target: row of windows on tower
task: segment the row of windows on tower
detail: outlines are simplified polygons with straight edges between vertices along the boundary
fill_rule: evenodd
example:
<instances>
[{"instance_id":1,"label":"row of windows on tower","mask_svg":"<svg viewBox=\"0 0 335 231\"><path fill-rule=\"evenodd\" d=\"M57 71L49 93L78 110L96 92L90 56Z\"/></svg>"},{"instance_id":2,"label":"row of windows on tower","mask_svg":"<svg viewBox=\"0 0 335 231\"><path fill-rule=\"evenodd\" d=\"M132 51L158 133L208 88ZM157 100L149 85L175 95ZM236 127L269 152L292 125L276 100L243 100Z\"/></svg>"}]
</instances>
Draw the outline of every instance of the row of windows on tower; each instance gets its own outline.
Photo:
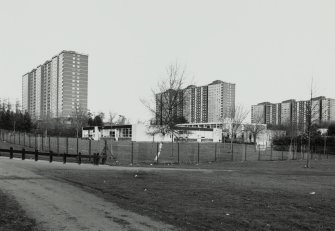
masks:
<instances>
[{"instance_id":1,"label":"row of windows on tower","mask_svg":"<svg viewBox=\"0 0 335 231\"><path fill-rule=\"evenodd\" d=\"M72 75L75 76L76 75L80 75L80 73L78 72L72 72Z\"/></svg>"}]
</instances>

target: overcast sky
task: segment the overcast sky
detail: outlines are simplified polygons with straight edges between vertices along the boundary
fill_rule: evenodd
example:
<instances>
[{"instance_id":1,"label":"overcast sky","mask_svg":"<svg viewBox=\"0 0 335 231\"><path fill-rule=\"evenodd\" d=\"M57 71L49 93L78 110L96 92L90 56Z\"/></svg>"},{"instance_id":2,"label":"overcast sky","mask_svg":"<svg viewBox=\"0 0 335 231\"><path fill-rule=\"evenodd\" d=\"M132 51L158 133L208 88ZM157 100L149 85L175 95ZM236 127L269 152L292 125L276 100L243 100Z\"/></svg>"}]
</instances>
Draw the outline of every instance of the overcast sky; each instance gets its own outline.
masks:
<instances>
[{"instance_id":1,"label":"overcast sky","mask_svg":"<svg viewBox=\"0 0 335 231\"><path fill-rule=\"evenodd\" d=\"M21 98L21 76L63 50L71 50L89 54L89 85L88 106L93 111L113 111L131 118L133 122L148 117L147 109L140 103L139 99L151 97L150 89L155 87L158 80L165 78L165 70L168 65L177 61L186 67L190 82L200 85L205 85L217 79L236 83L236 100L248 108L252 105L263 101L278 102L288 99L308 99L310 82L313 75L318 95L335 98L335 1L306 0L296 1L276 1L266 0L262 1L186 0L132 0L104 0L87 1L81 0L59 0L55 1L41 0L0 0L0 78L1 84L0 97Z\"/></svg>"}]
</instances>

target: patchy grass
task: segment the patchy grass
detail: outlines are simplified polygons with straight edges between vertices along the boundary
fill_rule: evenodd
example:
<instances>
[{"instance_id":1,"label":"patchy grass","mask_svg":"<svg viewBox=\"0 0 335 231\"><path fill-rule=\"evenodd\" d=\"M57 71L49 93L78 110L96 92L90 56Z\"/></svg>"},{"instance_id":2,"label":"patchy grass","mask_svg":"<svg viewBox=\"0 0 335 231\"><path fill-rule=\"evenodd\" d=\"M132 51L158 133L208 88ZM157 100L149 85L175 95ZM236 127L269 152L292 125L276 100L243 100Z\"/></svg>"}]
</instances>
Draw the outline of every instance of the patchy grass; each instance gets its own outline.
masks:
<instances>
[{"instance_id":1,"label":"patchy grass","mask_svg":"<svg viewBox=\"0 0 335 231\"><path fill-rule=\"evenodd\" d=\"M174 225L183 230L311 230L335 230L335 160L330 159L321 161L313 161L313 168L309 169L303 168L304 161L252 162L228 162L194 166L185 166L190 169L195 168L194 171L181 171L175 170L165 171L160 169L150 170L145 168L141 170L69 170L42 170L41 174L46 174L72 183L117 204L121 207L165 222ZM202 167L208 171L201 171ZM234 171L224 171L229 169Z\"/></svg>"},{"instance_id":2,"label":"patchy grass","mask_svg":"<svg viewBox=\"0 0 335 231\"><path fill-rule=\"evenodd\" d=\"M12 197L5 194L1 191L0 192L0 230L3 231L30 231L37 230L35 221L34 220L27 217L25 213L19 206L15 200Z\"/></svg>"}]
</instances>

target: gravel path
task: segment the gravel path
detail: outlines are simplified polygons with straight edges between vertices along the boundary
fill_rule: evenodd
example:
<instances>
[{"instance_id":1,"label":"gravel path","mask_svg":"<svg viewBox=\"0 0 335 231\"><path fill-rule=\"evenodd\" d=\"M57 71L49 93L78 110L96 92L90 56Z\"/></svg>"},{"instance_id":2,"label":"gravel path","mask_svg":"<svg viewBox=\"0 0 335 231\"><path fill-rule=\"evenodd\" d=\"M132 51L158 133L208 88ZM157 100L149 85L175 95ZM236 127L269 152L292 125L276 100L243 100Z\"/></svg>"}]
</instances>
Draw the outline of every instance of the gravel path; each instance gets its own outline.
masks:
<instances>
[{"instance_id":1,"label":"gravel path","mask_svg":"<svg viewBox=\"0 0 335 231\"><path fill-rule=\"evenodd\" d=\"M62 168L66 169L73 168L105 168L98 166L68 164L54 163L50 164L44 161L35 162L30 160L23 161L18 159L9 160L8 158L0 157L0 187L3 191L13 195L30 217L36 219L38 226L41 230L67 230L71 231L80 230L133 230L177 230L172 226L156 221L149 218L120 208L116 205L106 201L90 193L82 191L81 189L66 183L62 182L34 173L35 170L49 168Z\"/></svg>"}]
</instances>

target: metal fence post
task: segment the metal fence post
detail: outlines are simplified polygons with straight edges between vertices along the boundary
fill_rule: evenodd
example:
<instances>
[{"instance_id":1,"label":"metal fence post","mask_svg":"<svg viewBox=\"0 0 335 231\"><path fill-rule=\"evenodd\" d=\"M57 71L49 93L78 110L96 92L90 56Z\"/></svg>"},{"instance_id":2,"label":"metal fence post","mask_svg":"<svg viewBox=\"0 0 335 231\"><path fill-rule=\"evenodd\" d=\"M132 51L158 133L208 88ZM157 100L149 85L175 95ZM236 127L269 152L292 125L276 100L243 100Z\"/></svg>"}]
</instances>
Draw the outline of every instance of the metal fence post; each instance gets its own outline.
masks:
<instances>
[{"instance_id":1,"label":"metal fence post","mask_svg":"<svg viewBox=\"0 0 335 231\"><path fill-rule=\"evenodd\" d=\"M26 146L26 141L25 143L26 137L26 133L24 133L23 142L23 146Z\"/></svg>"},{"instance_id":2,"label":"metal fence post","mask_svg":"<svg viewBox=\"0 0 335 231\"><path fill-rule=\"evenodd\" d=\"M43 152L44 148L44 136L42 133L41 138L41 149Z\"/></svg>"},{"instance_id":3,"label":"metal fence post","mask_svg":"<svg viewBox=\"0 0 335 231\"><path fill-rule=\"evenodd\" d=\"M327 150L326 157L328 160L328 154L329 152Z\"/></svg>"},{"instance_id":4,"label":"metal fence post","mask_svg":"<svg viewBox=\"0 0 335 231\"><path fill-rule=\"evenodd\" d=\"M282 149L282 160L284 160L284 151Z\"/></svg>"},{"instance_id":5,"label":"metal fence post","mask_svg":"<svg viewBox=\"0 0 335 231\"><path fill-rule=\"evenodd\" d=\"M270 149L271 147L270 159L272 162L273 158L273 146L271 142L271 146Z\"/></svg>"},{"instance_id":6,"label":"metal fence post","mask_svg":"<svg viewBox=\"0 0 335 231\"><path fill-rule=\"evenodd\" d=\"M89 162L91 162L91 139L89 139Z\"/></svg>"},{"instance_id":7,"label":"metal fence post","mask_svg":"<svg viewBox=\"0 0 335 231\"><path fill-rule=\"evenodd\" d=\"M77 136L76 143L76 152L78 156L79 153L79 139Z\"/></svg>"},{"instance_id":8,"label":"metal fence post","mask_svg":"<svg viewBox=\"0 0 335 231\"><path fill-rule=\"evenodd\" d=\"M247 161L247 145L245 142L244 148L245 146L244 151L244 160Z\"/></svg>"},{"instance_id":9,"label":"metal fence post","mask_svg":"<svg viewBox=\"0 0 335 231\"><path fill-rule=\"evenodd\" d=\"M197 158L197 162L199 165L200 155L200 142L198 142L198 149Z\"/></svg>"},{"instance_id":10,"label":"metal fence post","mask_svg":"<svg viewBox=\"0 0 335 231\"><path fill-rule=\"evenodd\" d=\"M60 153L59 148L59 134L57 137L57 154L59 154Z\"/></svg>"},{"instance_id":11,"label":"metal fence post","mask_svg":"<svg viewBox=\"0 0 335 231\"><path fill-rule=\"evenodd\" d=\"M159 161L159 157L158 155L159 149L159 144L157 141L157 150L156 155L157 159L156 162L158 165Z\"/></svg>"},{"instance_id":12,"label":"metal fence post","mask_svg":"<svg viewBox=\"0 0 335 231\"><path fill-rule=\"evenodd\" d=\"M25 160L25 149L23 147L22 152L22 160Z\"/></svg>"},{"instance_id":13,"label":"metal fence post","mask_svg":"<svg viewBox=\"0 0 335 231\"><path fill-rule=\"evenodd\" d=\"M35 149L39 148L37 146L37 134L35 132Z\"/></svg>"},{"instance_id":14,"label":"metal fence post","mask_svg":"<svg viewBox=\"0 0 335 231\"><path fill-rule=\"evenodd\" d=\"M67 155L69 151L68 149L70 148L68 147L69 145L68 137L66 137L66 151Z\"/></svg>"},{"instance_id":15,"label":"metal fence post","mask_svg":"<svg viewBox=\"0 0 335 231\"><path fill-rule=\"evenodd\" d=\"M50 153L51 147L51 137L49 135L48 140L48 149Z\"/></svg>"},{"instance_id":16,"label":"metal fence post","mask_svg":"<svg viewBox=\"0 0 335 231\"><path fill-rule=\"evenodd\" d=\"M214 155L214 160L216 163L217 159L217 143L215 143L215 145L214 150L215 148Z\"/></svg>"},{"instance_id":17,"label":"metal fence post","mask_svg":"<svg viewBox=\"0 0 335 231\"><path fill-rule=\"evenodd\" d=\"M177 162L179 165L180 161L180 144L178 140L177 147Z\"/></svg>"},{"instance_id":18,"label":"metal fence post","mask_svg":"<svg viewBox=\"0 0 335 231\"><path fill-rule=\"evenodd\" d=\"M135 142L131 141L131 163L133 166L134 158L133 159L134 152L134 143Z\"/></svg>"},{"instance_id":19,"label":"metal fence post","mask_svg":"<svg viewBox=\"0 0 335 231\"><path fill-rule=\"evenodd\" d=\"M235 144L231 143L231 161L234 161L234 145Z\"/></svg>"},{"instance_id":20,"label":"metal fence post","mask_svg":"<svg viewBox=\"0 0 335 231\"><path fill-rule=\"evenodd\" d=\"M19 131L18 133L19 137L19 141L18 141L20 146L21 142L20 143L21 139L21 137L20 139L21 135Z\"/></svg>"},{"instance_id":21,"label":"metal fence post","mask_svg":"<svg viewBox=\"0 0 335 231\"><path fill-rule=\"evenodd\" d=\"M28 142L30 148L31 146L31 134L28 134L28 139L29 137L28 141L29 139L29 144Z\"/></svg>"},{"instance_id":22,"label":"metal fence post","mask_svg":"<svg viewBox=\"0 0 335 231\"><path fill-rule=\"evenodd\" d=\"M93 153L93 165L96 165L96 161L97 157L96 153Z\"/></svg>"},{"instance_id":23,"label":"metal fence post","mask_svg":"<svg viewBox=\"0 0 335 231\"><path fill-rule=\"evenodd\" d=\"M261 153L260 146L258 146L258 161L262 160L261 159Z\"/></svg>"},{"instance_id":24,"label":"metal fence post","mask_svg":"<svg viewBox=\"0 0 335 231\"><path fill-rule=\"evenodd\" d=\"M99 165L100 159L100 154L98 152L96 155L96 165Z\"/></svg>"}]
</instances>

